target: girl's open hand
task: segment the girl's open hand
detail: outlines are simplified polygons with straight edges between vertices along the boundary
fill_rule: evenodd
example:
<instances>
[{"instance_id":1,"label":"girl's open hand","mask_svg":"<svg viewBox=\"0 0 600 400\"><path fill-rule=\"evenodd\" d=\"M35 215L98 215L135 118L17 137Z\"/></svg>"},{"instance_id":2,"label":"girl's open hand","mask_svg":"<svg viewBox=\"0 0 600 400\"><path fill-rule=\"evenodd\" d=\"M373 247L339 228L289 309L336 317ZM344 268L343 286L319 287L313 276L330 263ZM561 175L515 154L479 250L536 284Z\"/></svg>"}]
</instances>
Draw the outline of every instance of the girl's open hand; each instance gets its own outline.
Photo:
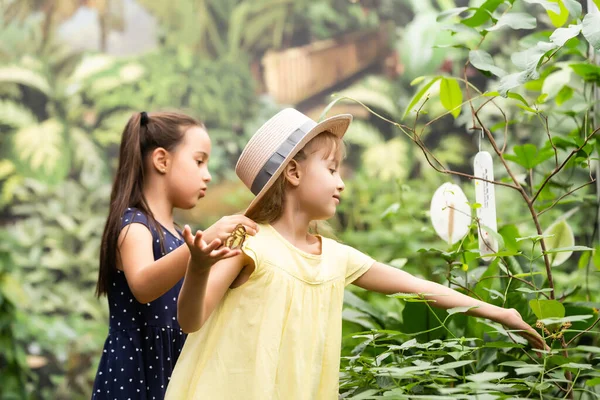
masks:
<instances>
[{"instance_id":1,"label":"girl's open hand","mask_svg":"<svg viewBox=\"0 0 600 400\"><path fill-rule=\"evenodd\" d=\"M190 262L193 267L200 271L205 271L210 269L210 267L220 260L233 257L240 254L242 250L232 250L226 247L218 249L222 242L219 238L214 239L208 244L203 240L203 231L196 231L196 235L192 235L191 228L186 224L183 233L183 237L190 251Z\"/></svg>"},{"instance_id":2,"label":"girl's open hand","mask_svg":"<svg viewBox=\"0 0 600 400\"><path fill-rule=\"evenodd\" d=\"M549 346L545 342L543 338L528 324L523 319L519 312L515 309L506 309L503 316L499 322L511 329L520 331L517 333L525 338L533 348L546 351L550 350Z\"/></svg>"}]
</instances>

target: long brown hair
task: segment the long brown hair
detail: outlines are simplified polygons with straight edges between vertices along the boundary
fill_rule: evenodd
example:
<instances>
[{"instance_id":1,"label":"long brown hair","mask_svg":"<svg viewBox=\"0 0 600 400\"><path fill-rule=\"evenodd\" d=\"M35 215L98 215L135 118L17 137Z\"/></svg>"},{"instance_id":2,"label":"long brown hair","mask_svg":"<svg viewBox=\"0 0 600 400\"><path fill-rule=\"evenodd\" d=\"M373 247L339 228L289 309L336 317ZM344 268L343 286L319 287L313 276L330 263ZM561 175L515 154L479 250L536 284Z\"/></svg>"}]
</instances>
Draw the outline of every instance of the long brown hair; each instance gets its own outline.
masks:
<instances>
[{"instance_id":1,"label":"long brown hair","mask_svg":"<svg viewBox=\"0 0 600 400\"><path fill-rule=\"evenodd\" d=\"M153 215L143 194L144 170L144 158L157 148L163 148L168 151L172 151L182 140L187 129L195 126L205 128L201 122L189 116L174 112L157 112L155 113L136 113L132 115L123 130L119 154L119 161L115 179L112 189L110 200L109 214L104 229L101 244L99 274L95 293L99 297L108 293L108 289L115 273L118 250L118 239L121 228L121 218L128 208L136 208L146 216L149 222L159 232L161 247L163 242L163 232Z\"/></svg>"},{"instance_id":2,"label":"long brown hair","mask_svg":"<svg viewBox=\"0 0 600 400\"><path fill-rule=\"evenodd\" d=\"M275 182L259 202L246 216L259 224L269 224L275 221L282 215L284 206L285 193L288 183L284 175L282 173ZM328 158L333 153L338 163L344 157L345 149L343 142L339 137L329 131L325 131L316 136L307 143L292 159L298 162L306 159L310 153L326 147L329 151L325 153Z\"/></svg>"}]
</instances>

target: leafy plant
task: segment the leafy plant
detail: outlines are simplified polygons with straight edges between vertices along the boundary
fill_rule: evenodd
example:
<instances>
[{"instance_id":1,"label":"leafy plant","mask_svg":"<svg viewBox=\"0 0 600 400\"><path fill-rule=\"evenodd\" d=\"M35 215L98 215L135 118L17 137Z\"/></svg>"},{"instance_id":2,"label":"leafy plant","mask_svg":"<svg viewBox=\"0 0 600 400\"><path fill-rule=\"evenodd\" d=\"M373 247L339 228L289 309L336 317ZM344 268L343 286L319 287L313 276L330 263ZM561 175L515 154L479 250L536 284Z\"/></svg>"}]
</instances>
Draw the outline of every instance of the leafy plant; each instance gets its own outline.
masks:
<instances>
[{"instance_id":1,"label":"leafy plant","mask_svg":"<svg viewBox=\"0 0 600 400\"><path fill-rule=\"evenodd\" d=\"M523 2L488 0L477 6L448 9L439 15L465 62L461 77L445 75L422 76L413 82L421 87L408 103L405 116L415 120L411 125L396 122L371 109L371 114L393 125L418 147L432 170L445 175L472 180L480 179L465 171L448 167L426 143L423 136L437 123L454 121L467 129L484 135L481 144L494 153L498 166L493 184L511 192L511 211L499 218L514 218L516 223L501 223L498 237L501 247L488 267L482 266L474 234L470 234L450 249L439 248L423 249L434 259L420 259L412 255L401 263L403 269L418 261L417 274L444 276L447 283L477 298L516 309L545 335L553 349L538 362L520 349L516 354L499 350L511 344L496 343L500 327L490 330L470 320L448 326L443 316L431 313L432 319L417 323L424 310L406 303L401 314L386 323L369 309L352 304L353 312L346 319L368 331L351 336L364 341L349 354L345 386L349 398L433 398L437 396L489 396L496 399L511 396L549 398L583 396L594 393L597 360L593 354L580 354L578 361L566 360L577 352L577 343L598 343L596 334L598 323L597 298L590 290L597 278L590 269L594 229L588 218L572 214L597 208L597 197L577 194L596 181L591 166L597 159L597 133L600 129L595 116L595 65L587 59L588 45L595 48L600 25L592 25L589 18L575 2L542 2L532 2L548 8L549 18L555 26L550 30L513 38L512 31L531 30L545 19L522 11ZM451 368L449 377L438 366L448 361L448 353L436 348L430 360L427 348L433 346L431 331L446 331L442 338L481 337L495 346L484 353L475 340L471 340L471 349L464 348L465 365L488 357L497 365L516 369L493 368L490 363L468 370ZM407 317L418 324L416 335L426 342L412 358L405 358L395 339L407 339L388 326L408 326ZM526 50L512 54L512 61L520 71L508 75L506 65L497 66L501 57L482 50L484 44L498 47L517 39ZM395 227L407 221L400 218L396 224L387 224L388 242L376 241L369 246L391 263L400 255L382 253L381 246L402 248L403 239ZM359 214L362 220L385 215L385 221L408 205L395 200L384 214ZM565 263L574 252L582 254L583 264ZM581 230L575 234L566 218L573 218L581 223ZM491 79L481 80L470 71L471 65ZM562 216L557 209L567 204L573 209ZM578 244L577 234L586 239L589 245ZM379 337L385 338L381 347L376 344ZM476 218L471 231L478 232ZM499 379L500 386L486 384ZM326 110L345 97L338 97ZM438 103L446 111L439 114ZM460 36L467 30L471 37ZM469 40L475 34L480 40ZM558 21L553 13L563 16ZM561 78L551 76L560 72Z\"/></svg>"}]
</instances>

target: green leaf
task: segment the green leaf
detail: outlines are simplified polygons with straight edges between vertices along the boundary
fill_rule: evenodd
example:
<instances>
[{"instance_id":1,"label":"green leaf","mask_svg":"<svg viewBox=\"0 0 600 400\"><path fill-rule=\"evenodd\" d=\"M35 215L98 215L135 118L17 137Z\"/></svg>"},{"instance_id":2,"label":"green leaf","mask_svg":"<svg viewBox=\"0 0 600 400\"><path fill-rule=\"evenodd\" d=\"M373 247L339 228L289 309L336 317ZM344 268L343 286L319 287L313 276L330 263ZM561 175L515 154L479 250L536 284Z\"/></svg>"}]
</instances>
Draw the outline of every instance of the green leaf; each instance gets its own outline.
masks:
<instances>
[{"instance_id":1,"label":"green leaf","mask_svg":"<svg viewBox=\"0 0 600 400\"><path fill-rule=\"evenodd\" d=\"M481 372L483 373L474 374L466 376L465 378L470 381L479 383L482 382L488 382L496 380L503 378L508 375L508 372Z\"/></svg>"},{"instance_id":2,"label":"green leaf","mask_svg":"<svg viewBox=\"0 0 600 400\"><path fill-rule=\"evenodd\" d=\"M582 29L582 25L579 24L575 25L571 25L566 28L559 28L554 31L550 37L550 41L558 46L563 46L569 40L577 36L581 33Z\"/></svg>"},{"instance_id":3,"label":"green leaf","mask_svg":"<svg viewBox=\"0 0 600 400\"><path fill-rule=\"evenodd\" d=\"M16 132L14 139L14 150L17 156L18 160L30 170L34 176L42 179L46 179L51 182L56 182L61 180L67 175L70 165L69 151L65 152L64 130L64 126L54 119L49 119L38 125L31 125Z\"/></svg>"},{"instance_id":4,"label":"green leaf","mask_svg":"<svg viewBox=\"0 0 600 400\"><path fill-rule=\"evenodd\" d=\"M589 13L584 16L583 22L583 26L582 31L583 35L590 44L596 51L600 51L600 13Z\"/></svg>"},{"instance_id":5,"label":"green leaf","mask_svg":"<svg viewBox=\"0 0 600 400\"><path fill-rule=\"evenodd\" d=\"M525 106L529 106L529 105L525 99L520 94L516 93L508 93L508 98L510 98L518 100L522 102Z\"/></svg>"},{"instance_id":6,"label":"green leaf","mask_svg":"<svg viewBox=\"0 0 600 400\"><path fill-rule=\"evenodd\" d=\"M414 86L424 81L426 77L427 76L420 76L414 79L410 82L410 86Z\"/></svg>"},{"instance_id":7,"label":"green leaf","mask_svg":"<svg viewBox=\"0 0 600 400\"><path fill-rule=\"evenodd\" d=\"M535 242L537 242L541 240L541 239L550 238L554 235L548 235L544 234L542 235L533 235L525 237L522 237L516 238L516 242L519 242L525 240L531 240Z\"/></svg>"},{"instance_id":8,"label":"green leaf","mask_svg":"<svg viewBox=\"0 0 600 400\"><path fill-rule=\"evenodd\" d=\"M517 108L518 107L526 111L534 114L538 114L539 112L539 110L534 109L530 107L525 106L521 104L517 104Z\"/></svg>"},{"instance_id":9,"label":"green leaf","mask_svg":"<svg viewBox=\"0 0 600 400\"><path fill-rule=\"evenodd\" d=\"M494 26L488 29L488 31L495 31L507 26L515 30L524 29L535 29L537 22L535 18L529 14L525 13L516 13L508 13L503 15Z\"/></svg>"},{"instance_id":10,"label":"green leaf","mask_svg":"<svg viewBox=\"0 0 600 400\"><path fill-rule=\"evenodd\" d=\"M0 160L0 180L3 180L15 172L15 168L14 163L7 159L2 159L4 160Z\"/></svg>"},{"instance_id":11,"label":"green leaf","mask_svg":"<svg viewBox=\"0 0 600 400\"><path fill-rule=\"evenodd\" d=\"M475 362L477 360L459 360L461 361L448 362L450 363L443 364L438 366L438 369L443 370L459 368L470 364Z\"/></svg>"},{"instance_id":12,"label":"green leaf","mask_svg":"<svg viewBox=\"0 0 600 400\"><path fill-rule=\"evenodd\" d=\"M593 386L600 385L600 377L596 378L595 378L587 380L586 383L587 386Z\"/></svg>"},{"instance_id":13,"label":"green leaf","mask_svg":"<svg viewBox=\"0 0 600 400\"><path fill-rule=\"evenodd\" d=\"M569 68L564 68L557 71L547 76L542 87L542 94L546 94L546 98L552 98L556 96L564 87L570 83L571 79L572 72Z\"/></svg>"},{"instance_id":14,"label":"green leaf","mask_svg":"<svg viewBox=\"0 0 600 400\"><path fill-rule=\"evenodd\" d=\"M550 253L549 260L552 266L557 266L563 263L572 255L572 251L568 250L553 253L554 250L564 248L570 248L574 246L574 235L572 230L565 218L561 218L554 222L544 233L544 235L551 235L553 236L545 240L547 254Z\"/></svg>"},{"instance_id":15,"label":"green leaf","mask_svg":"<svg viewBox=\"0 0 600 400\"><path fill-rule=\"evenodd\" d=\"M451 17L457 16L468 9L468 7L456 7L458 8L453 8L442 12L436 17L436 21L438 21L438 22Z\"/></svg>"},{"instance_id":16,"label":"green leaf","mask_svg":"<svg viewBox=\"0 0 600 400\"><path fill-rule=\"evenodd\" d=\"M575 73L582 77L585 81L589 82L593 82L600 83L600 67L589 63L579 63L575 64L568 64L573 69Z\"/></svg>"},{"instance_id":17,"label":"green leaf","mask_svg":"<svg viewBox=\"0 0 600 400\"><path fill-rule=\"evenodd\" d=\"M396 103L389 94L389 81L380 77L370 76L364 79L359 83L353 85L339 92L339 96L344 96L355 101L363 103L372 108L376 108L384 111L390 115L394 115L398 112Z\"/></svg>"},{"instance_id":18,"label":"green leaf","mask_svg":"<svg viewBox=\"0 0 600 400\"><path fill-rule=\"evenodd\" d=\"M536 290L535 290L528 288L517 288L516 290L520 292L531 294L536 293L547 293L552 291L552 289L551 288L547 288ZM526 276L531 274L521 274Z\"/></svg>"},{"instance_id":19,"label":"green leaf","mask_svg":"<svg viewBox=\"0 0 600 400\"><path fill-rule=\"evenodd\" d=\"M460 307L456 307L445 310L447 311L449 315L452 315L458 313L465 313L470 310L478 307L474 306L462 306Z\"/></svg>"},{"instance_id":20,"label":"green leaf","mask_svg":"<svg viewBox=\"0 0 600 400\"><path fill-rule=\"evenodd\" d=\"M593 317L593 315L571 315L573 316L561 317L546 317L548 318L541 319L541 322L547 325L554 324L554 325L558 324L562 324L566 322L573 322L584 321L589 319Z\"/></svg>"},{"instance_id":21,"label":"green leaf","mask_svg":"<svg viewBox=\"0 0 600 400\"><path fill-rule=\"evenodd\" d=\"M375 307L371 304L365 301L353 293L349 291L345 291L344 296L344 304L348 305L355 308L360 311L369 315L380 321L384 321L384 315Z\"/></svg>"},{"instance_id":22,"label":"green leaf","mask_svg":"<svg viewBox=\"0 0 600 400\"><path fill-rule=\"evenodd\" d=\"M430 310L428 305L413 300L406 303L402 312L402 321L400 328L403 333L418 334L419 340L425 342L441 337L444 333L439 329L435 329L441 326L437 319L442 320L445 318L445 311L438 308L433 308Z\"/></svg>"},{"instance_id":23,"label":"green leaf","mask_svg":"<svg viewBox=\"0 0 600 400\"><path fill-rule=\"evenodd\" d=\"M526 82L530 79L529 74L526 70L521 72L513 73L505 76L501 78L500 84L498 88L499 93L503 96L507 96L508 91L512 89L521 85Z\"/></svg>"},{"instance_id":24,"label":"green leaf","mask_svg":"<svg viewBox=\"0 0 600 400\"><path fill-rule=\"evenodd\" d=\"M560 8L556 1L542 0L523 0L527 3L532 4L538 4L542 6L547 11L551 11L555 13L560 13Z\"/></svg>"},{"instance_id":25,"label":"green leaf","mask_svg":"<svg viewBox=\"0 0 600 400\"><path fill-rule=\"evenodd\" d=\"M599 245L595 247L592 258L593 263L595 267L599 270L600 270L600 245Z\"/></svg>"},{"instance_id":26,"label":"green leaf","mask_svg":"<svg viewBox=\"0 0 600 400\"><path fill-rule=\"evenodd\" d=\"M540 271L535 271L537 272L529 272L521 273L513 275L513 277L517 278L521 278L530 277L536 275L544 275L544 273ZM542 289L541 291L543 291Z\"/></svg>"},{"instance_id":27,"label":"green leaf","mask_svg":"<svg viewBox=\"0 0 600 400\"><path fill-rule=\"evenodd\" d=\"M492 14L496 9L499 5L503 3L503 0L486 0L480 7L475 9L475 13L471 16L461 21L461 23L467 26L472 27L476 27L482 25L492 18Z\"/></svg>"},{"instance_id":28,"label":"green leaf","mask_svg":"<svg viewBox=\"0 0 600 400\"><path fill-rule=\"evenodd\" d=\"M461 111L461 107L463 99L463 95L460 87L456 79L443 77L440 86L440 96L442 105L449 111L451 111L452 115L456 118L458 117Z\"/></svg>"},{"instance_id":29,"label":"green leaf","mask_svg":"<svg viewBox=\"0 0 600 400\"><path fill-rule=\"evenodd\" d=\"M35 116L29 108L25 107L21 104L10 100L0 100L0 123L3 125L8 125L17 128L23 128L30 125L36 124L37 120Z\"/></svg>"},{"instance_id":30,"label":"green leaf","mask_svg":"<svg viewBox=\"0 0 600 400\"><path fill-rule=\"evenodd\" d=\"M494 62L490 54L482 50L473 50L469 52L469 60L472 65L479 70L484 71L488 71L495 75L499 77L505 76L506 72L500 68L494 65Z\"/></svg>"},{"instance_id":31,"label":"green leaf","mask_svg":"<svg viewBox=\"0 0 600 400\"><path fill-rule=\"evenodd\" d=\"M556 12L551 10L547 10L547 13L551 21L555 27L559 27L564 25L568 20L569 16L569 12L567 8L566 8L561 0L550 0L553 2L558 4L560 11Z\"/></svg>"},{"instance_id":32,"label":"green leaf","mask_svg":"<svg viewBox=\"0 0 600 400\"><path fill-rule=\"evenodd\" d=\"M582 5L576 0L561 0L563 4L568 11L571 18L572 19L580 18L582 13Z\"/></svg>"},{"instance_id":33,"label":"green leaf","mask_svg":"<svg viewBox=\"0 0 600 400\"><path fill-rule=\"evenodd\" d=\"M5 67L0 67L0 82L11 83L17 83L34 88L47 95L50 93L50 85L47 79L43 76L29 69L13 66L7 66Z\"/></svg>"},{"instance_id":34,"label":"green leaf","mask_svg":"<svg viewBox=\"0 0 600 400\"><path fill-rule=\"evenodd\" d=\"M533 79L538 79L539 75L537 68L542 58L548 54L558 46L553 43L539 41L535 46L523 51L512 54L511 59L514 64L523 71L507 75L502 77L498 91L505 97L508 91Z\"/></svg>"},{"instance_id":35,"label":"green leaf","mask_svg":"<svg viewBox=\"0 0 600 400\"><path fill-rule=\"evenodd\" d=\"M411 112L415 110L416 105L420 102L422 98L428 91L433 84L438 81L442 77L435 77L424 85L418 92L414 95L405 111L403 119Z\"/></svg>"},{"instance_id":36,"label":"green leaf","mask_svg":"<svg viewBox=\"0 0 600 400\"><path fill-rule=\"evenodd\" d=\"M584 252L580 257L579 261L578 262L578 267L579 269L583 269L586 268L589 262L592 252Z\"/></svg>"},{"instance_id":37,"label":"green leaf","mask_svg":"<svg viewBox=\"0 0 600 400\"><path fill-rule=\"evenodd\" d=\"M541 320L547 318L563 318L565 315L565 309L562 303L556 300L540 300L534 299L530 300L529 304L536 317Z\"/></svg>"},{"instance_id":38,"label":"green leaf","mask_svg":"<svg viewBox=\"0 0 600 400\"><path fill-rule=\"evenodd\" d=\"M396 293L398 294L388 295L391 297L395 298L409 302L428 302L429 300L422 298L423 297L418 294L408 293Z\"/></svg>"},{"instance_id":39,"label":"green leaf","mask_svg":"<svg viewBox=\"0 0 600 400\"><path fill-rule=\"evenodd\" d=\"M563 86L560 90L556 96L555 100L557 105L560 106L573 97L574 91L571 87L567 86Z\"/></svg>"},{"instance_id":40,"label":"green leaf","mask_svg":"<svg viewBox=\"0 0 600 400\"><path fill-rule=\"evenodd\" d=\"M513 161L527 169L531 169L550 158L554 155L553 149L540 149L538 152L538 148L534 145L529 143L519 146L515 146L513 149L516 155L506 154L505 157L507 159Z\"/></svg>"},{"instance_id":41,"label":"green leaf","mask_svg":"<svg viewBox=\"0 0 600 400\"><path fill-rule=\"evenodd\" d=\"M527 72L530 76L530 78L537 79L538 75L536 69L544 55L558 47L555 44L546 42L538 42L535 46L520 52L514 53L511 57L512 62L519 68Z\"/></svg>"},{"instance_id":42,"label":"green leaf","mask_svg":"<svg viewBox=\"0 0 600 400\"><path fill-rule=\"evenodd\" d=\"M585 246L569 246L571 247L566 247L556 248L551 250L547 250L546 253L550 254L551 253L572 252L577 251L592 251L595 249Z\"/></svg>"}]
</instances>

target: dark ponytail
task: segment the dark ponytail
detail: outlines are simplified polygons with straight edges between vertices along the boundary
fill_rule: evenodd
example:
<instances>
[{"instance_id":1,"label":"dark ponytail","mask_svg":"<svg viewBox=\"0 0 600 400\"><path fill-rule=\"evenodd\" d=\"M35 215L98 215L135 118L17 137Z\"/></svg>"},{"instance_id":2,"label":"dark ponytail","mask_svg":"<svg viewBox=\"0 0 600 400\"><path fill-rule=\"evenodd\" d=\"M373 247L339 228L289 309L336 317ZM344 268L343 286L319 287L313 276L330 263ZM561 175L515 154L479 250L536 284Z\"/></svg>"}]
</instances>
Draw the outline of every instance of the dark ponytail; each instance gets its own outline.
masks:
<instances>
[{"instance_id":1,"label":"dark ponytail","mask_svg":"<svg viewBox=\"0 0 600 400\"><path fill-rule=\"evenodd\" d=\"M125 126L122 136L119 154L119 162L111 194L109 212L101 241L99 274L96 289L96 296L106 295L116 270L116 264L118 251L118 239L122 225L121 218L128 208L136 208L146 215L149 222L156 230L160 237L161 247L163 243L163 231L153 215L143 194L144 170L144 160L155 148L163 148L168 151L172 151L182 140L186 130L195 126L205 128L201 122L191 117L182 114L171 112L161 112L148 114L144 112L133 114Z\"/></svg>"}]
</instances>

